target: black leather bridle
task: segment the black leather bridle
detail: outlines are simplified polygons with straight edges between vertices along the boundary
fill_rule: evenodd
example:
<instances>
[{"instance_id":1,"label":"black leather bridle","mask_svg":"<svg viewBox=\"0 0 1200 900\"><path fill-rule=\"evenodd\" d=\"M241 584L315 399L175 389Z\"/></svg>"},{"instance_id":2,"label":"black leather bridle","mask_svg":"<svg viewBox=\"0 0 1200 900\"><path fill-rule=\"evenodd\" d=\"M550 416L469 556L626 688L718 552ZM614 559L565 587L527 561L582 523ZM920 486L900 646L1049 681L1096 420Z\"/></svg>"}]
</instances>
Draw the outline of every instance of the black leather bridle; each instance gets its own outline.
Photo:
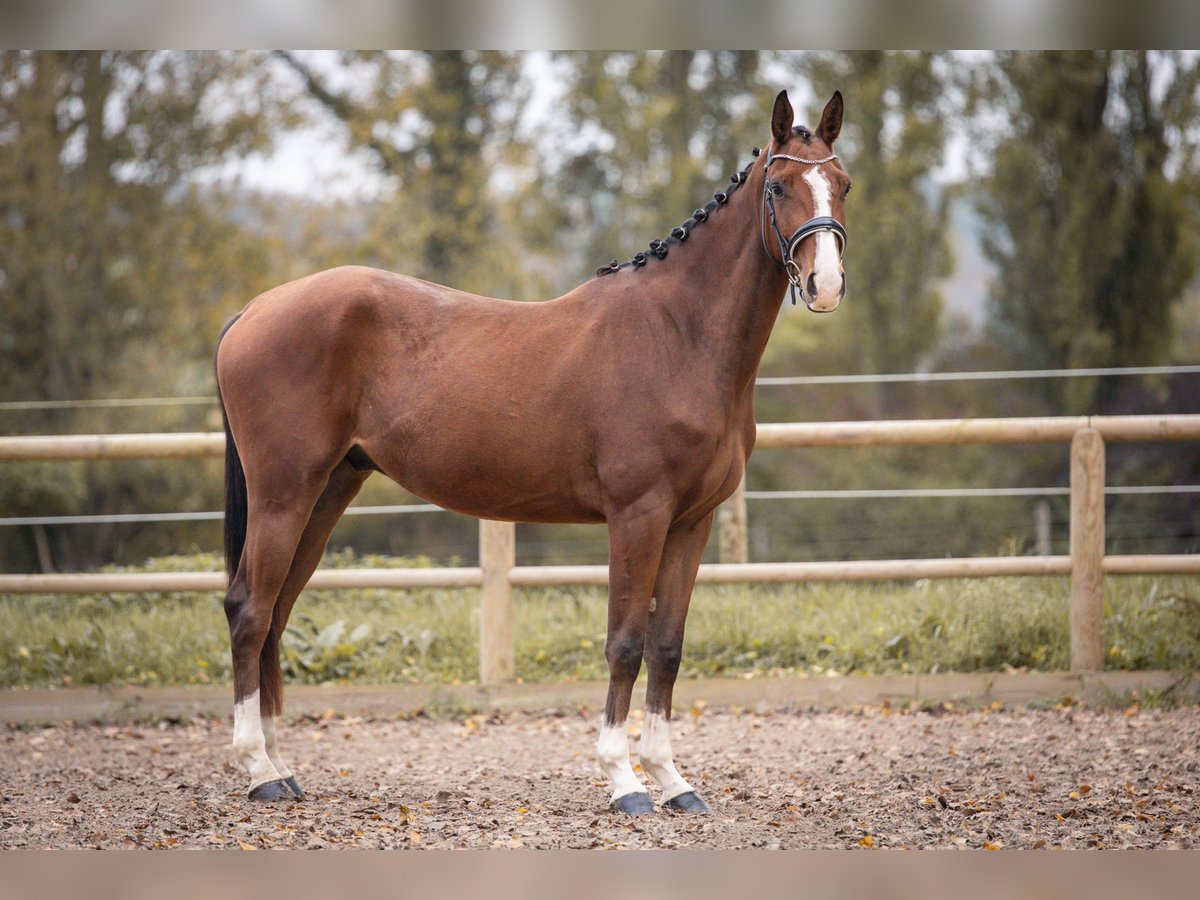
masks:
<instances>
[{"instance_id":1,"label":"black leather bridle","mask_svg":"<svg viewBox=\"0 0 1200 900\"><path fill-rule=\"evenodd\" d=\"M832 232L838 242L839 258L843 257L847 239L847 231L837 220L829 216L814 217L801 224L792 234L790 238L785 238L778 225L772 189L773 183L769 176L769 166L776 160L785 159L809 165L819 165L837 159L836 153L822 159L810 160L784 154L773 154L768 150L764 170L764 200L767 216L760 216L760 236L764 250L776 265L786 273L789 281L792 304L796 304L797 288L804 296L804 287L801 281L801 271L792 256L800 241L813 234L826 231ZM782 263L773 256L767 248L763 218L768 218L779 244Z\"/></svg>"}]
</instances>

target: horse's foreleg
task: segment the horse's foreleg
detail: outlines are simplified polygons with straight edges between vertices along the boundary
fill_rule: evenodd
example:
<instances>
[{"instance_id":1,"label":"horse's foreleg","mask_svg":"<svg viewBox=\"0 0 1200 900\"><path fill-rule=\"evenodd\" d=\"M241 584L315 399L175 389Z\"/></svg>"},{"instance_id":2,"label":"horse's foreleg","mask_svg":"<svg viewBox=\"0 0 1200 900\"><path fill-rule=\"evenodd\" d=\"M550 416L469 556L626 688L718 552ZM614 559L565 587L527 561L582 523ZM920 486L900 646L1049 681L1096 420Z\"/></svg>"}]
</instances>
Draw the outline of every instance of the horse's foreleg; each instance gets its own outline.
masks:
<instances>
[{"instance_id":1,"label":"horse's foreleg","mask_svg":"<svg viewBox=\"0 0 1200 900\"><path fill-rule=\"evenodd\" d=\"M601 767L612 782L611 808L631 815L639 815L653 811L653 804L647 791L633 770L630 759L627 721L633 685L641 666L648 610L668 523L666 511L649 506L642 509L632 508L609 518L610 563L608 632L605 651L610 677L604 716L597 745L597 756Z\"/></svg>"},{"instance_id":2,"label":"horse's foreleg","mask_svg":"<svg viewBox=\"0 0 1200 900\"><path fill-rule=\"evenodd\" d=\"M685 624L697 572L710 531L713 517L712 513L693 525L674 527L667 536L655 586L653 607L650 611L646 633L645 651L648 673L645 712L639 749L641 765L662 790L661 801L668 808L691 813L706 813L710 809L678 771L673 760L670 729L673 688L681 661Z\"/></svg>"},{"instance_id":3,"label":"horse's foreleg","mask_svg":"<svg viewBox=\"0 0 1200 900\"><path fill-rule=\"evenodd\" d=\"M276 718L282 707L282 677L279 660L279 644L297 598L318 566L332 531L370 473L357 471L344 461L336 467L314 509L297 546L292 563L278 598L268 643L263 652L260 669L262 682L273 681L273 694L280 699L275 710L262 709L262 727L267 755L280 777L296 797L303 800L305 795L294 774L280 756L276 731Z\"/></svg>"}]
</instances>

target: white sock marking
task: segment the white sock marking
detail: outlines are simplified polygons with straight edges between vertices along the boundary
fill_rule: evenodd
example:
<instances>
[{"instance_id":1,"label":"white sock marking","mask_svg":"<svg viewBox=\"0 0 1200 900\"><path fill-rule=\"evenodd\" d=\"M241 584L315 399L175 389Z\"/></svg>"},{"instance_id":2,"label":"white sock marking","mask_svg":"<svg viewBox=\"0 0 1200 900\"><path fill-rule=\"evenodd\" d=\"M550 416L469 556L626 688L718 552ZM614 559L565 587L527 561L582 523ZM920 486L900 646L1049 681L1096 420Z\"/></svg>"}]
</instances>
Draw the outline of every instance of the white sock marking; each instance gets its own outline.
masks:
<instances>
[{"instance_id":1,"label":"white sock marking","mask_svg":"<svg viewBox=\"0 0 1200 900\"><path fill-rule=\"evenodd\" d=\"M275 717L268 717L261 722L265 741L265 749L269 759L281 778L285 779L291 777L293 773L287 765L283 763L279 753L276 732L277 721Z\"/></svg>"},{"instance_id":2,"label":"white sock marking","mask_svg":"<svg viewBox=\"0 0 1200 900\"><path fill-rule=\"evenodd\" d=\"M597 758L602 769L612 782L613 786L612 801L632 792L648 793L645 787L634 773L630 759L627 723L623 721L616 726L602 725L597 745Z\"/></svg>"},{"instance_id":3,"label":"white sock marking","mask_svg":"<svg viewBox=\"0 0 1200 900\"><path fill-rule=\"evenodd\" d=\"M842 282L842 275L837 240L832 232L822 231L813 236L817 243L814 260L815 280L817 291L814 308L824 311L831 310L838 305ZM808 167L803 176L811 189L815 207L814 217L832 216L830 182L818 167Z\"/></svg>"},{"instance_id":4,"label":"white sock marking","mask_svg":"<svg viewBox=\"0 0 1200 900\"><path fill-rule=\"evenodd\" d=\"M692 786L680 775L673 761L670 733L670 722L663 715L656 713L647 713L644 718L639 749L640 760L643 768L662 788L662 803L693 790Z\"/></svg>"},{"instance_id":5,"label":"white sock marking","mask_svg":"<svg viewBox=\"0 0 1200 900\"><path fill-rule=\"evenodd\" d=\"M269 781L278 780L281 776L266 753L266 744L260 709L259 692L257 691L235 704L234 716L233 747L236 754L249 773L250 777L250 790Z\"/></svg>"}]
</instances>

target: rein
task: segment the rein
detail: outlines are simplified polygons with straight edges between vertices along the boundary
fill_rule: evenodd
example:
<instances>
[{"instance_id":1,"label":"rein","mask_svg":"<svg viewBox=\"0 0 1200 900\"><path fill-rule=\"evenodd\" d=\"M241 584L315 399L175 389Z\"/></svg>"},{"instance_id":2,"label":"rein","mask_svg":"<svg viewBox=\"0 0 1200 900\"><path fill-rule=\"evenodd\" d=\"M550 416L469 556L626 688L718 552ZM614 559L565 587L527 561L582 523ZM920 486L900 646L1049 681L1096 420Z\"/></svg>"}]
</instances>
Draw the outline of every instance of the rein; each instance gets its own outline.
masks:
<instances>
[{"instance_id":1,"label":"rein","mask_svg":"<svg viewBox=\"0 0 1200 900\"><path fill-rule=\"evenodd\" d=\"M778 225L772 189L774 184L769 177L769 167L775 160L789 160L808 165L820 165L838 158L836 153L823 158L812 160L785 154L772 154L768 149L767 160L764 165L764 204L768 216L760 216L760 238L764 251L778 268L786 272L789 282L792 304L796 305L798 288L802 295L805 290L801 282L801 272L792 255L800 242L810 235L825 231L832 232L838 242L839 257L843 257L847 239L846 229L831 216L816 216L803 223L786 240ZM782 262L775 259L768 249L765 234L764 218L768 218L779 244Z\"/></svg>"}]
</instances>

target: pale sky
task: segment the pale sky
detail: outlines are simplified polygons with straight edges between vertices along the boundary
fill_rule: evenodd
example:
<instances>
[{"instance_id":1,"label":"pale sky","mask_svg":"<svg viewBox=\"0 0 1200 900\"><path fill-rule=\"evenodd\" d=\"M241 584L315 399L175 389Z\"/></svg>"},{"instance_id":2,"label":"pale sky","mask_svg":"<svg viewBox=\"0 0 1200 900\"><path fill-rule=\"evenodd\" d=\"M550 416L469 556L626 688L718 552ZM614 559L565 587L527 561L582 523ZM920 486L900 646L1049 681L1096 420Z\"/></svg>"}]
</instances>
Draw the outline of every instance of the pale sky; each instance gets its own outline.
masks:
<instances>
[{"instance_id":1,"label":"pale sky","mask_svg":"<svg viewBox=\"0 0 1200 900\"><path fill-rule=\"evenodd\" d=\"M375 171L373 156L367 151L352 152L344 128L329 115L321 124L290 131L280 135L271 156L254 153L213 173L206 173L202 180L240 181L250 188L267 192L324 199L371 199L391 189L391 185ZM529 51L524 60L525 73L532 87L532 95L523 113L521 128L527 135L534 136L544 127L556 99L562 95L565 85L547 51ZM966 178L969 143L960 130L951 130L944 163L931 174L935 181L946 184ZM812 108L819 104L807 82L788 83L795 76L785 71L767 69L767 80L773 79L788 89L798 110Z\"/></svg>"}]
</instances>

